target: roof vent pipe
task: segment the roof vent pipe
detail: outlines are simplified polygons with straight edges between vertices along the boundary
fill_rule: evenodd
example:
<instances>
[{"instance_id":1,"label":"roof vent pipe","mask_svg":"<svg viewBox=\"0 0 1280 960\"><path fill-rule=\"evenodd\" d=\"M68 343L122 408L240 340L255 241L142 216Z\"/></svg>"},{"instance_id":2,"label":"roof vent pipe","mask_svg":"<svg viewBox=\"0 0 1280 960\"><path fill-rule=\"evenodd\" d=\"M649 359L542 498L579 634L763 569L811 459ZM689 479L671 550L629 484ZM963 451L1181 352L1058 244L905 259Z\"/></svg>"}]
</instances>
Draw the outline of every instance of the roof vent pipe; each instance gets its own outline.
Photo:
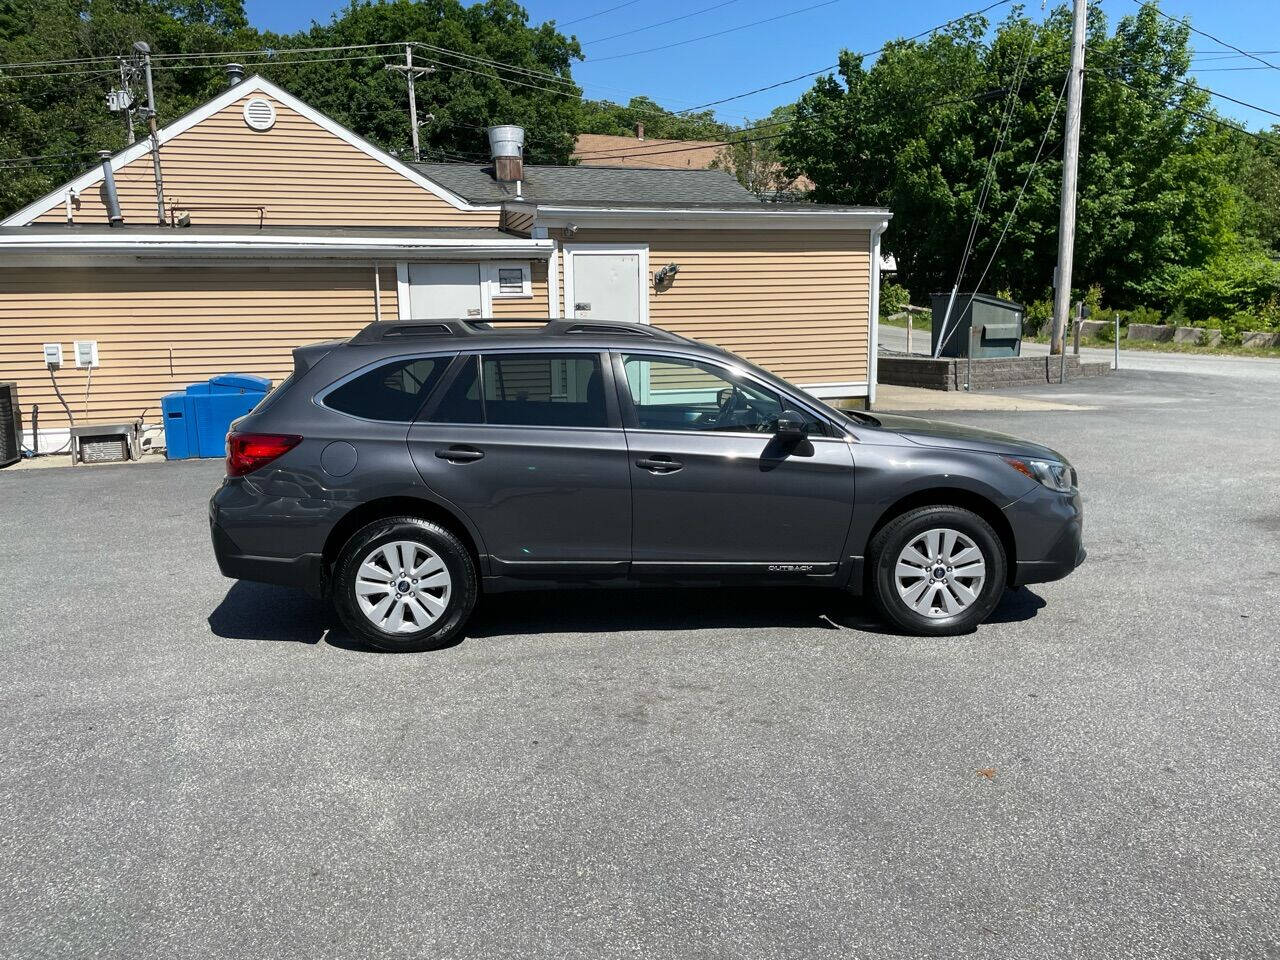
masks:
<instances>
[{"instance_id":1,"label":"roof vent pipe","mask_svg":"<svg viewBox=\"0 0 1280 960\"><path fill-rule=\"evenodd\" d=\"M523 128L512 125L488 127L488 134L495 171L495 180L507 183L519 183L523 178L522 154L525 136Z\"/></svg>"},{"instance_id":2,"label":"roof vent pipe","mask_svg":"<svg viewBox=\"0 0 1280 960\"><path fill-rule=\"evenodd\" d=\"M100 151L98 155L102 158L103 176L103 188L105 203L107 210L110 227L118 227L123 224L123 220L115 181L111 164L111 151Z\"/></svg>"},{"instance_id":3,"label":"roof vent pipe","mask_svg":"<svg viewBox=\"0 0 1280 960\"><path fill-rule=\"evenodd\" d=\"M244 78L244 68L242 64L236 63L229 63L225 65L225 71L227 76L228 88L238 85Z\"/></svg>"}]
</instances>

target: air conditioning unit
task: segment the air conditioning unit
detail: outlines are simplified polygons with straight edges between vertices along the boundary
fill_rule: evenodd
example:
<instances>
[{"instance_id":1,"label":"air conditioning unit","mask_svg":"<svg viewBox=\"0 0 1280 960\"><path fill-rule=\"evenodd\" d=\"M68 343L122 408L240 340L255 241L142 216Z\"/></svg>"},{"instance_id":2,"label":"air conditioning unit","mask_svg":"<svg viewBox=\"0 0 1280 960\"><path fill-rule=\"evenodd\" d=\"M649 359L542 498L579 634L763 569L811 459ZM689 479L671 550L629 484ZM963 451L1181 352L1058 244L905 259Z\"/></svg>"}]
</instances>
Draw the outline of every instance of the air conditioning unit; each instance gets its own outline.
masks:
<instances>
[{"instance_id":1,"label":"air conditioning unit","mask_svg":"<svg viewBox=\"0 0 1280 960\"><path fill-rule=\"evenodd\" d=\"M130 423L89 425L71 428L71 442L73 446L73 461L79 463L95 463L116 462L141 459L141 420L136 420Z\"/></svg>"},{"instance_id":2,"label":"air conditioning unit","mask_svg":"<svg viewBox=\"0 0 1280 960\"><path fill-rule=\"evenodd\" d=\"M21 459L21 445L22 435L21 416L16 386L15 382L0 382L0 469Z\"/></svg>"}]
</instances>

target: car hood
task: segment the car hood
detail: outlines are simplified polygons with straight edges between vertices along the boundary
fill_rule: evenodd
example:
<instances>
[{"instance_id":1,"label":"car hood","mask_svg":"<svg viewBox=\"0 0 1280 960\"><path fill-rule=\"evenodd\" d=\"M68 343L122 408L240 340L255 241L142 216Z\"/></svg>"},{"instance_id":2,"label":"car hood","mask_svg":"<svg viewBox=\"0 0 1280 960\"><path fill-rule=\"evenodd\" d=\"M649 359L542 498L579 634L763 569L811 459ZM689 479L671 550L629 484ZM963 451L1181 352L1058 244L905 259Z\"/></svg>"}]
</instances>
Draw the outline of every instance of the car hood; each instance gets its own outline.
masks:
<instances>
[{"instance_id":1,"label":"car hood","mask_svg":"<svg viewBox=\"0 0 1280 960\"><path fill-rule=\"evenodd\" d=\"M997 454L1050 459L1067 462L1063 456L1048 446L995 432L948 422L875 412L873 415L883 429L894 432L908 441L924 446L960 449Z\"/></svg>"}]
</instances>

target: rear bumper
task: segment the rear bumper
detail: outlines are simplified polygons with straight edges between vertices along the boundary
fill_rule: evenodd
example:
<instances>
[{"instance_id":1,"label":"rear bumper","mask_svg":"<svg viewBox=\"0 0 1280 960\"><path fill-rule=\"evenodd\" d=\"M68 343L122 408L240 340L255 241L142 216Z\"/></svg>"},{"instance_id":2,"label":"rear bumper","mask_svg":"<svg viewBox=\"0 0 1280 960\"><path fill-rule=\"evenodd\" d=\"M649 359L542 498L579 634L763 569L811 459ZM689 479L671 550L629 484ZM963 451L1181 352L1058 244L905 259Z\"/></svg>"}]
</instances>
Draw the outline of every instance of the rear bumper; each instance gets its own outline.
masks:
<instances>
[{"instance_id":1,"label":"rear bumper","mask_svg":"<svg viewBox=\"0 0 1280 960\"><path fill-rule=\"evenodd\" d=\"M230 509L220 502L227 488L223 487L214 495L209 504L210 532L214 555L221 573L228 578L254 581L302 589L314 597L323 597L326 587L325 567L321 552L304 550L291 556L270 556L248 550L235 539L234 508ZM232 493L233 500L244 495Z\"/></svg>"}]
</instances>

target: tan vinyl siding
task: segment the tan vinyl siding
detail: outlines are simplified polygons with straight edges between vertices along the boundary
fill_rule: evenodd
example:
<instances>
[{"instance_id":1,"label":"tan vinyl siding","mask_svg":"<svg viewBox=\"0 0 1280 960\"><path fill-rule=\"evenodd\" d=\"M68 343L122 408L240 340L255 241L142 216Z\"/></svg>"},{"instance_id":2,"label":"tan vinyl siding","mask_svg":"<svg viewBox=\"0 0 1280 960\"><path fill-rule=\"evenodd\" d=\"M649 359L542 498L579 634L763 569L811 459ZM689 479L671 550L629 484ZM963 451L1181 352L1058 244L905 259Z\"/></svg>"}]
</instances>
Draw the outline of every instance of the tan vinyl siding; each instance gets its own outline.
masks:
<instances>
[{"instance_id":1,"label":"tan vinyl siding","mask_svg":"<svg viewBox=\"0 0 1280 960\"><path fill-rule=\"evenodd\" d=\"M39 403L41 429L67 426L40 356L43 342L62 342L65 362L57 376L59 385L78 422L108 422L135 418L148 408L147 421L156 423L162 395L222 372L255 373L278 381L291 371L293 347L322 340L348 337L374 318L374 282L372 265L344 267L240 267L0 270L0 380L16 380L26 428L30 426L30 405ZM100 367L94 370L86 408L87 371L75 369L72 340L98 340ZM382 319L397 319L395 267L381 267Z\"/></svg>"},{"instance_id":2,"label":"tan vinyl siding","mask_svg":"<svg viewBox=\"0 0 1280 960\"><path fill-rule=\"evenodd\" d=\"M528 317L544 321L549 315L548 292L548 270L547 261L532 261L531 268L531 298L500 298L495 295L492 299L492 315L496 318L518 319Z\"/></svg>"},{"instance_id":3,"label":"tan vinyl siding","mask_svg":"<svg viewBox=\"0 0 1280 960\"><path fill-rule=\"evenodd\" d=\"M866 231L771 230L767 231L695 230L652 231L579 229L571 244L599 242L649 245L650 272L672 262L681 267L673 286L661 293L649 287L650 322L683 335L717 344L793 382L810 384L864 382L868 379L870 234Z\"/></svg>"},{"instance_id":4,"label":"tan vinyl siding","mask_svg":"<svg viewBox=\"0 0 1280 960\"><path fill-rule=\"evenodd\" d=\"M499 211L465 211L454 206L264 93L250 93L166 143L160 151L166 208L185 205L263 205L265 224L272 226L305 224L316 225L498 226ZM156 203L151 153L145 153L114 173L126 223L156 223ZM254 131L243 120L244 99L261 96L274 102L278 119L269 131ZM193 224L258 224L258 213L253 210L196 210L190 211ZM75 222L104 224L107 218L100 183L83 192ZM65 206L61 203L37 219L41 222L64 222Z\"/></svg>"}]
</instances>

